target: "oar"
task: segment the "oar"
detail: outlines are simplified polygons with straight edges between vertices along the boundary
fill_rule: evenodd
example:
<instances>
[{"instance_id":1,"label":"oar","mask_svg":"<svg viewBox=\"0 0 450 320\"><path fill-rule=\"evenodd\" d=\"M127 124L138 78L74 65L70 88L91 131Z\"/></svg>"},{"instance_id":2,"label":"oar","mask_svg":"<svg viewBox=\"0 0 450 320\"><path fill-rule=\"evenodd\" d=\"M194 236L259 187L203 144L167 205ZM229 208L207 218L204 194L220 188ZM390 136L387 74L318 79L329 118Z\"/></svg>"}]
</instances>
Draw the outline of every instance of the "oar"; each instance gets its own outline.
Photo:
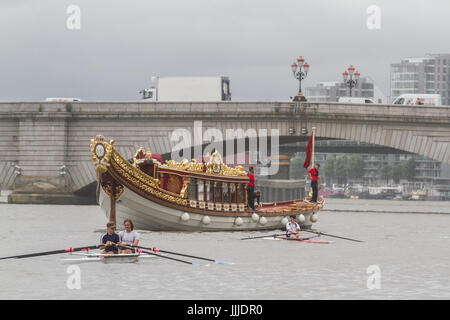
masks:
<instances>
[{"instance_id":1,"label":"oar","mask_svg":"<svg viewBox=\"0 0 450 320\"><path fill-rule=\"evenodd\" d=\"M250 237L239 239L242 240L257 239L261 238L272 237L282 236L286 234L272 234L270 235L258 236L254 237Z\"/></svg>"},{"instance_id":2,"label":"oar","mask_svg":"<svg viewBox=\"0 0 450 320\"><path fill-rule=\"evenodd\" d=\"M153 252L140 249L139 248L139 252L145 253L159 257L167 259L193 265L196 266L200 266L200 264L193 262L183 260L165 256L153 253ZM124 246L120 245L117 247L122 248L130 249L132 250L136 248L129 246Z\"/></svg>"},{"instance_id":3,"label":"oar","mask_svg":"<svg viewBox=\"0 0 450 320\"><path fill-rule=\"evenodd\" d=\"M190 255L179 253L168 251L156 248L151 248L139 246L135 246L138 248L142 249L151 250L155 252L159 252L171 254L176 255L193 258L196 259L204 260L214 262L218 264L234 264L231 262L229 262L216 259L206 258L201 257L192 255Z\"/></svg>"},{"instance_id":4,"label":"oar","mask_svg":"<svg viewBox=\"0 0 450 320\"><path fill-rule=\"evenodd\" d=\"M17 259L33 257L49 255L59 254L63 253L80 251L90 249L95 249L99 247L99 245L95 245L91 246L87 246L75 248L69 248L51 251L33 253L20 255L5 257L0 258L0 260Z\"/></svg>"},{"instance_id":5,"label":"oar","mask_svg":"<svg viewBox=\"0 0 450 320\"><path fill-rule=\"evenodd\" d=\"M321 232L319 232L308 230L301 230L304 231L317 234L318 235L323 235L337 238L351 241L360 242L365 242L363 241L354 239L338 236L325 233Z\"/></svg>"}]
</instances>

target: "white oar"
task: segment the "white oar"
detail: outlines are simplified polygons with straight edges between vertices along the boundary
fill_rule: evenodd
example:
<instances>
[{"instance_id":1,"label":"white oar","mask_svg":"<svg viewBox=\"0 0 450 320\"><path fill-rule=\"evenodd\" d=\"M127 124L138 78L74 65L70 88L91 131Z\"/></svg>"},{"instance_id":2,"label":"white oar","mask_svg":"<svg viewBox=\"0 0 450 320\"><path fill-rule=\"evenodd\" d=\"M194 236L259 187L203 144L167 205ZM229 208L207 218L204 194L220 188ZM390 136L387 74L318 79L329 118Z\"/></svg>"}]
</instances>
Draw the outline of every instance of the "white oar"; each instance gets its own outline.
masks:
<instances>
[{"instance_id":1,"label":"white oar","mask_svg":"<svg viewBox=\"0 0 450 320\"><path fill-rule=\"evenodd\" d=\"M208 258L199 257L199 256L190 255L179 253L168 251L156 248L150 248L138 246L136 246L137 248L151 250L155 252L159 252L176 255L193 258L196 259L204 260L214 262L218 264L234 264L231 262L229 262L221 260Z\"/></svg>"}]
</instances>

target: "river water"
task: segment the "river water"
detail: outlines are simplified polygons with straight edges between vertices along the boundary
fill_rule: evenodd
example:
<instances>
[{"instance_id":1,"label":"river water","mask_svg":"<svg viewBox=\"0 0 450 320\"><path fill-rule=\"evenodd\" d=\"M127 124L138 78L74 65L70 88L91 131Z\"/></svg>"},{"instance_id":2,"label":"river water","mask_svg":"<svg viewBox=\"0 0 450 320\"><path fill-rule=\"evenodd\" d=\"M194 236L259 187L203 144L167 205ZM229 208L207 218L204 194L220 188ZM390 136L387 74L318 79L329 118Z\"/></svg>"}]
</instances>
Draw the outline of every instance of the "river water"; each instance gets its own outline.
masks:
<instances>
[{"instance_id":1,"label":"river water","mask_svg":"<svg viewBox=\"0 0 450 320\"><path fill-rule=\"evenodd\" d=\"M450 202L424 202L328 199L326 205L327 211L321 211L315 228L328 233L365 241L360 243L321 236L321 240L333 240L333 244L315 244L285 241L251 240L241 241L243 237L269 234L274 232L231 232L208 233L141 232L141 245L234 262L233 266L198 261L202 265L198 267L160 258L149 259L132 264L114 264L92 263L78 264L80 289L66 285L72 274L71 265L61 263L60 255L0 261L0 299L450 299ZM18 205L0 204L0 256L10 255L97 244L106 221L100 209L95 206Z\"/></svg>"}]
</instances>

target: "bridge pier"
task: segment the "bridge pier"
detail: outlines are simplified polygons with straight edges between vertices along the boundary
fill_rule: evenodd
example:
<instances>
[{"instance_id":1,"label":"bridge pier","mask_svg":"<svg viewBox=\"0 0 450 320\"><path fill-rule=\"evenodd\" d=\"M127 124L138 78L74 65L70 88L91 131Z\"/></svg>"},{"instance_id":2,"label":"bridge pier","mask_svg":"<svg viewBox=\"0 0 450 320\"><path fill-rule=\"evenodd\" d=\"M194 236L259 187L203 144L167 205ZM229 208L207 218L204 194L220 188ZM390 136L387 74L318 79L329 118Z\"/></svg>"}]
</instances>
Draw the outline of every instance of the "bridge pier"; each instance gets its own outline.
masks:
<instances>
[{"instance_id":1,"label":"bridge pier","mask_svg":"<svg viewBox=\"0 0 450 320\"><path fill-rule=\"evenodd\" d=\"M280 179L289 180L290 176L290 160L292 156L293 155L283 155L279 154L281 155L273 155L270 157L272 165L277 165L278 167L278 173L270 176L269 179L273 179L280 180Z\"/></svg>"},{"instance_id":2,"label":"bridge pier","mask_svg":"<svg viewBox=\"0 0 450 320\"><path fill-rule=\"evenodd\" d=\"M27 112L15 112L14 117L17 122L17 140L14 146L17 154L17 159L14 163L18 171L15 175L11 185L13 192L8 195L8 203L15 203L84 204L93 203L87 197L74 195L70 179L67 175L67 170L65 166L67 162L68 131L69 121L72 114L63 110L61 105L56 111L44 112L33 112L34 110Z\"/></svg>"}]
</instances>

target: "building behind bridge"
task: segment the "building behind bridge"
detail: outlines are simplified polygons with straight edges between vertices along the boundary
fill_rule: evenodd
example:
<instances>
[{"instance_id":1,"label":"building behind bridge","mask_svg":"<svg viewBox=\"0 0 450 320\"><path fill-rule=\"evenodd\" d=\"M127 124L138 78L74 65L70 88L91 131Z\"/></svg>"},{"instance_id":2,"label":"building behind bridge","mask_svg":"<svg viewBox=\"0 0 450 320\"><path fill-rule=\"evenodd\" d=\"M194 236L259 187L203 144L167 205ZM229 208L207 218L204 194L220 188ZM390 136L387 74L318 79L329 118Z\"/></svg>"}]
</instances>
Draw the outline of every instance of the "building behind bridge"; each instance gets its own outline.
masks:
<instances>
[{"instance_id":1,"label":"building behind bridge","mask_svg":"<svg viewBox=\"0 0 450 320\"><path fill-rule=\"evenodd\" d=\"M423 57L404 58L398 63L391 63L391 70L390 84L391 88L391 101L403 94L413 94L417 93L432 94L440 94L442 98L442 105L450 105L450 54L429 54Z\"/></svg>"},{"instance_id":2,"label":"building behind bridge","mask_svg":"<svg viewBox=\"0 0 450 320\"><path fill-rule=\"evenodd\" d=\"M323 82L319 82L316 86L306 87L305 94L309 102L337 102L340 97L345 97L349 96L349 88L341 81L327 81ZM387 98L383 92L379 88L370 77L361 77L355 88L352 89L352 97L359 97L370 98L376 103L385 104L383 103L388 103Z\"/></svg>"}]
</instances>

